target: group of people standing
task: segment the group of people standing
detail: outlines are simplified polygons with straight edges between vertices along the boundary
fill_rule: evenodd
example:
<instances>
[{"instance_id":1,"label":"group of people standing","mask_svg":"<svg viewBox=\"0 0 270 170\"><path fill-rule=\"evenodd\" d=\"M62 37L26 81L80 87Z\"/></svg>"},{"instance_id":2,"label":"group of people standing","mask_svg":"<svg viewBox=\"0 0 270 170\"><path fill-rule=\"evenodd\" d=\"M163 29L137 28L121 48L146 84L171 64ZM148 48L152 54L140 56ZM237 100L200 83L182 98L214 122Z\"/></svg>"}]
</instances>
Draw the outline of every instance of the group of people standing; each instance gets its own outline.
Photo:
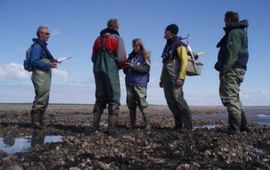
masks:
<instances>
[{"instance_id":1,"label":"group of people standing","mask_svg":"<svg viewBox=\"0 0 270 170\"><path fill-rule=\"evenodd\" d=\"M150 54L145 48L142 40L137 38L132 41L132 45L133 49L127 58L124 45L119 33L119 24L117 19L110 19L107 23L107 28L103 29L100 34L94 42L92 55L93 69L96 87L95 95L96 99L93 111L93 129L98 130L101 117L104 109L108 108L108 129L115 129L118 123L118 119L120 102L120 93L119 70L123 69L124 74L126 75L125 79L127 95L126 100L130 116L130 124L132 128L136 127L136 119L137 107L142 113L145 124L145 129L151 130L151 122L149 116L148 102L146 101L147 93L147 85L149 81L150 73ZM219 91L222 102L227 108L229 115L229 130L234 133L238 133L241 131L248 131L247 121L245 115L243 107L240 101L239 92L240 85L243 80L245 73L248 59L247 30L248 24L247 20L239 22L239 16L237 12L229 11L225 13L225 34L217 46L219 49L218 60L214 68L220 72L220 86ZM175 24L170 24L165 28L164 37L167 42L161 55L163 66L159 86L163 88L165 97L169 108L173 114L175 122L175 129L183 129L192 130L192 125L191 111L184 98L183 91L183 87L185 80L188 63L188 56L186 47L177 36L179 27ZM45 110L48 104L51 79L51 68L57 68L57 63L45 45L50 35L47 27L40 26L37 31L37 39L33 39L34 43L31 55L31 63L33 68L32 79L36 94L31 113L31 118L33 127L40 128L44 125L43 120Z\"/></svg>"}]
</instances>

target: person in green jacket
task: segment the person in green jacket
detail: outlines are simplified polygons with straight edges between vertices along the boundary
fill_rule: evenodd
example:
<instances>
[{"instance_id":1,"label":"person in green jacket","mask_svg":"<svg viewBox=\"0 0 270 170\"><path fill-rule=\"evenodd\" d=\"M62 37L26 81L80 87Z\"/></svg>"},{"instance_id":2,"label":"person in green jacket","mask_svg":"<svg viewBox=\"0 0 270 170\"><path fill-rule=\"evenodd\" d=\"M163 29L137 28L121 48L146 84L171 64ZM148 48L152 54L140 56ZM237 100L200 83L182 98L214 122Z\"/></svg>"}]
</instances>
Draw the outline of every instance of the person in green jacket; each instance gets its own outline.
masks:
<instances>
[{"instance_id":1,"label":"person in green jacket","mask_svg":"<svg viewBox=\"0 0 270 170\"><path fill-rule=\"evenodd\" d=\"M119 73L119 69L124 67L126 64L126 54L124 44L122 39L118 31L119 27L118 19L110 19L107 24L107 28L103 29L100 34L95 41L93 47L92 59L93 65L93 70L95 79L96 87L96 93L95 91L96 100L95 105L93 111L94 116L93 123L93 129L96 130L99 128L99 124L101 115L108 104L108 111L109 115L108 120L108 130L115 128L118 122L118 117L120 102L120 88Z\"/></svg>"},{"instance_id":2,"label":"person in green jacket","mask_svg":"<svg viewBox=\"0 0 270 170\"><path fill-rule=\"evenodd\" d=\"M233 134L238 133L241 131L249 131L248 125L244 109L241 103L239 94L240 90L240 86L243 81L244 77L247 68L248 56L249 58L248 49L248 43L247 32L248 22L247 20L243 20L239 22L239 15L237 12L229 11L225 13L225 29L224 27L225 34L224 36L217 45L217 48L219 48L218 59L217 63L215 64L215 68L219 73L220 83L219 92L221 100L225 107L226 105L229 116L229 132L232 132Z\"/></svg>"},{"instance_id":3,"label":"person in green jacket","mask_svg":"<svg viewBox=\"0 0 270 170\"><path fill-rule=\"evenodd\" d=\"M163 66L160 81L160 87L163 87L166 100L169 107L174 116L175 124L175 129L179 130L183 129L192 130L192 124L191 111L184 97L183 89L186 73L188 63L188 59L187 50L184 43L181 42L181 38L177 36L178 30L178 26L174 24L171 24L166 27L164 34L164 38L168 41L167 42L164 49L162 55L163 62Z\"/></svg>"}]
</instances>

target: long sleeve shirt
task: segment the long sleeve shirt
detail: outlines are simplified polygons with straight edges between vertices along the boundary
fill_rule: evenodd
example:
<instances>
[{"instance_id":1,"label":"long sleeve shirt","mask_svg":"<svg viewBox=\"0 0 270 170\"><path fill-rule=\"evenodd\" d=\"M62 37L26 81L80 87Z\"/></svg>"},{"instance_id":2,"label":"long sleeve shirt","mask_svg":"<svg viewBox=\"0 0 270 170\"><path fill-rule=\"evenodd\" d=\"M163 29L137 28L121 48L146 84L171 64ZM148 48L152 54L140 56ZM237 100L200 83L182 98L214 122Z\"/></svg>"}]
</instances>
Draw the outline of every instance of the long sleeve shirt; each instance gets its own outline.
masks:
<instances>
[{"instance_id":1,"label":"long sleeve shirt","mask_svg":"<svg viewBox=\"0 0 270 170\"><path fill-rule=\"evenodd\" d=\"M39 41L38 43L34 43L32 49L31 53L31 57L30 62L32 67L38 69L46 71L49 71L51 69L50 64L43 61L42 59L44 58L48 58L48 55L45 51L41 46L39 43L43 43L44 47L45 46L48 44L45 42Z\"/></svg>"},{"instance_id":2,"label":"long sleeve shirt","mask_svg":"<svg viewBox=\"0 0 270 170\"><path fill-rule=\"evenodd\" d=\"M186 73L188 64L188 57L186 48L182 46L179 46L176 50L177 54L179 58L180 63L180 67L178 79L185 80Z\"/></svg>"}]
</instances>

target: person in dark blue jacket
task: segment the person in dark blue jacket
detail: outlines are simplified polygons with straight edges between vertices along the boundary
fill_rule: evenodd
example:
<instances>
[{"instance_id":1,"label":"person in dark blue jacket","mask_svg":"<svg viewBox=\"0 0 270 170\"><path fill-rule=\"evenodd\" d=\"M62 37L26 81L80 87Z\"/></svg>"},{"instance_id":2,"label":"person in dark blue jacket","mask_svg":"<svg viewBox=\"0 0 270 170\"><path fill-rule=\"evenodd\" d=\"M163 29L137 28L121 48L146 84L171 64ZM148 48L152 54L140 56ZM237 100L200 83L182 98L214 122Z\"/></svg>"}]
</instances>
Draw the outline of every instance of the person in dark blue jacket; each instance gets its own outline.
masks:
<instances>
[{"instance_id":1,"label":"person in dark blue jacket","mask_svg":"<svg viewBox=\"0 0 270 170\"><path fill-rule=\"evenodd\" d=\"M124 72L126 75L125 79L127 95L126 101L129 109L131 125L132 128L135 128L136 124L136 110L138 106L141 112L142 112L145 123L145 128L150 131L151 127L149 120L149 113L147 112L148 102L146 101L147 91L147 85L149 81L150 61L150 59L149 52L144 48L143 43L141 39L134 39L132 42L133 50L129 55L125 69L124 67Z\"/></svg>"},{"instance_id":2,"label":"person in dark blue jacket","mask_svg":"<svg viewBox=\"0 0 270 170\"><path fill-rule=\"evenodd\" d=\"M35 92L35 98L32 106L31 115L31 121L33 128L42 128L44 124L44 113L48 105L51 82L51 68L56 68L57 66L57 62L53 57L47 48L47 42L49 38L50 34L48 28L44 26L40 26L37 30L37 37L39 38L34 38L33 41L31 53L30 64L32 68L32 75L31 79L34 86Z\"/></svg>"}]
</instances>

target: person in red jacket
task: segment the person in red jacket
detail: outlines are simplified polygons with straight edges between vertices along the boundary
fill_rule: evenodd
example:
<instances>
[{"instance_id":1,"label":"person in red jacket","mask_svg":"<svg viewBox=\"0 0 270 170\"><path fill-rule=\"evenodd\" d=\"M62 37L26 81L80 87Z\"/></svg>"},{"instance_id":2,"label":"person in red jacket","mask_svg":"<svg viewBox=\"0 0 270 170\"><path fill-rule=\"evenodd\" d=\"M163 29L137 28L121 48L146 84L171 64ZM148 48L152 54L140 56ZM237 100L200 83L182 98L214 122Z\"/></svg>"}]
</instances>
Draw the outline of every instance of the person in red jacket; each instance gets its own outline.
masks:
<instances>
[{"instance_id":1,"label":"person in red jacket","mask_svg":"<svg viewBox=\"0 0 270 170\"><path fill-rule=\"evenodd\" d=\"M103 29L100 34L95 41L93 47L92 59L93 65L93 70L95 79L96 89L95 95L96 99L95 105L93 111L94 117L93 122L93 126L94 130L98 130L101 116L107 104L108 104L108 114L109 112L108 123L109 129L112 129L116 127L118 120L118 115L120 103L120 90L119 73L119 69L123 67L126 63L126 54L124 44L122 39L118 31L119 27L118 19L110 19L107 24L107 28Z\"/></svg>"}]
</instances>

